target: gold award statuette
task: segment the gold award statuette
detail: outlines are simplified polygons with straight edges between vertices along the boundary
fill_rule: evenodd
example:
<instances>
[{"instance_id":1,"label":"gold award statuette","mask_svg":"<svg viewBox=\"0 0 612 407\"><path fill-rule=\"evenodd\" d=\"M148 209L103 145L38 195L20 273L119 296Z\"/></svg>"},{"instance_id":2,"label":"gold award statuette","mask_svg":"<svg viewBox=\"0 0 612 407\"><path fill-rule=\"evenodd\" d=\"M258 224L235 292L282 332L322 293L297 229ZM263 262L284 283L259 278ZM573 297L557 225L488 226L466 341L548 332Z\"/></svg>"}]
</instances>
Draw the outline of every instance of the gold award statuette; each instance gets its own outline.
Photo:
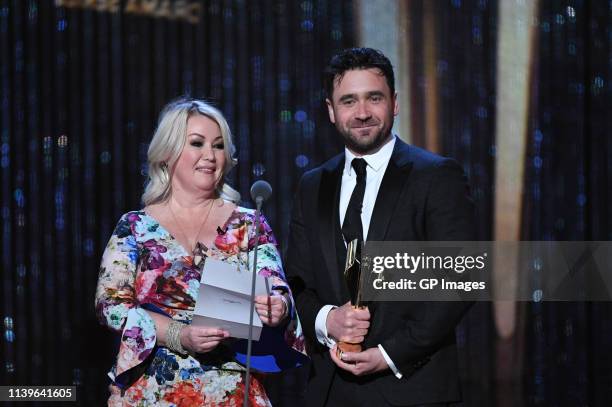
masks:
<instances>
[{"instance_id":1,"label":"gold award statuette","mask_svg":"<svg viewBox=\"0 0 612 407\"><path fill-rule=\"evenodd\" d=\"M357 258L358 247L359 243L356 238L347 244L347 253L344 274L344 279L347 285L350 297L351 305L355 308L359 309L364 308L361 303L361 291L360 282L361 278L360 259ZM363 349L360 343L352 343L339 341L337 345L337 355L341 360L343 352L359 352Z\"/></svg>"}]
</instances>

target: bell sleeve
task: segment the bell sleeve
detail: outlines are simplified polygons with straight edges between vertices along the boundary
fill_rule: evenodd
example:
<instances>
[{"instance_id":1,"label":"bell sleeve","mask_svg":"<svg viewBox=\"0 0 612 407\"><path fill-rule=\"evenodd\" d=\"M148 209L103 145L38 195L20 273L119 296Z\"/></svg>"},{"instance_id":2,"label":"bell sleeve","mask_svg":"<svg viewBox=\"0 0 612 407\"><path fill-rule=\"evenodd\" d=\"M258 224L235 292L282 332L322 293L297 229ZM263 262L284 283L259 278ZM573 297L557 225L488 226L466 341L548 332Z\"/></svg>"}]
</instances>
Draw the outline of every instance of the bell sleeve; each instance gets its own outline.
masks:
<instances>
[{"instance_id":1,"label":"bell sleeve","mask_svg":"<svg viewBox=\"0 0 612 407\"><path fill-rule=\"evenodd\" d=\"M255 357L254 367L261 371L268 372L275 372L302 365L307 359L303 332L290 289L283 270L281 256L278 249L276 240L271 228L263 215L261 217L259 243L257 251L257 270L258 274L268 278L272 289L288 294L289 317L285 323L277 327L264 326L259 342L254 343L254 355L261 354L260 358ZM253 264L255 239L254 227L256 223L254 212L247 223L251 223L248 245L249 264ZM238 360L242 362L240 352L238 352Z\"/></svg>"},{"instance_id":2,"label":"bell sleeve","mask_svg":"<svg viewBox=\"0 0 612 407\"><path fill-rule=\"evenodd\" d=\"M122 216L109 240L102 258L95 298L96 313L100 323L121 336L116 364L109 374L114 383L123 388L132 381L137 372L141 371L138 366L143 368L142 364L153 351L156 341L155 325L153 320L145 310L139 306L135 288L135 280L139 255L139 245L136 238L135 223L140 220L138 213L131 212Z\"/></svg>"}]
</instances>

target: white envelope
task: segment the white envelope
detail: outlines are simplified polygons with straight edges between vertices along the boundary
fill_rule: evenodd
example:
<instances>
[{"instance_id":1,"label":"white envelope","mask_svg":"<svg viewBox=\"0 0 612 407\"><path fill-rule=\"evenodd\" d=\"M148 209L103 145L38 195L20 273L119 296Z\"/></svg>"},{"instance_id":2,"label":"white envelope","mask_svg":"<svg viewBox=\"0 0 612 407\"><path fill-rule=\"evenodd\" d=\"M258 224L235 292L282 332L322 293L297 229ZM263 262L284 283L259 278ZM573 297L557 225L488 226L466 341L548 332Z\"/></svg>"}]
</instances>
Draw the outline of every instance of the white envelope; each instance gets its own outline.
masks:
<instances>
[{"instance_id":1,"label":"white envelope","mask_svg":"<svg viewBox=\"0 0 612 407\"><path fill-rule=\"evenodd\" d=\"M193 325L222 328L228 331L231 337L247 339L249 331L250 296L251 292L252 276L251 270L239 270L236 265L211 258L207 258L203 269L198 296L193 317ZM256 282L255 295L269 295L268 280L264 277L257 275ZM263 323L254 309L253 314L253 325L252 336L253 340L259 340Z\"/></svg>"}]
</instances>

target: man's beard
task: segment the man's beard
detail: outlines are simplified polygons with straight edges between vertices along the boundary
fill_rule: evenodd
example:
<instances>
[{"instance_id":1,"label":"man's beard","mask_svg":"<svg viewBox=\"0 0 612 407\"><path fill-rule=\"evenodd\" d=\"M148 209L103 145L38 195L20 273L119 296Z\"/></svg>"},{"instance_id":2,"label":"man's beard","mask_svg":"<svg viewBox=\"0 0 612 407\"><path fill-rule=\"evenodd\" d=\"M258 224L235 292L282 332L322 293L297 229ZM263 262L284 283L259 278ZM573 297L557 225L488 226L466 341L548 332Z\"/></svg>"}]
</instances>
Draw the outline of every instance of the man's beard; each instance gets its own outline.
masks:
<instances>
[{"instance_id":1,"label":"man's beard","mask_svg":"<svg viewBox=\"0 0 612 407\"><path fill-rule=\"evenodd\" d=\"M352 128L340 128L336 126L344 141L347 148L352 151L359 154L364 155L378 151L379 148L386 143L390 135L390 128L376 128L369 130L377 133L376 135L364 138L356 136L351 132ZM359 131L358 127L357 129L352 129Z\"/></svg>"}]
</instances>

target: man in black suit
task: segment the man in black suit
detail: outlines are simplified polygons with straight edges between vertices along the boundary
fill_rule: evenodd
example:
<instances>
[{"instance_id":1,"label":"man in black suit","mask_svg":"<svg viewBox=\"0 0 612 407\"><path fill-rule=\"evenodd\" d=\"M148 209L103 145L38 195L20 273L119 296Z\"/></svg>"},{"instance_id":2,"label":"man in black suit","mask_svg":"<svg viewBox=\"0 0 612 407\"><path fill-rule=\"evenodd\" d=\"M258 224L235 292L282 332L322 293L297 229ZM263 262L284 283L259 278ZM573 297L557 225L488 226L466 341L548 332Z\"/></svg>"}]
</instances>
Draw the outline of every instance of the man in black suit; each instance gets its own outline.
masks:
<instances>
[{"instance_id":1,"label":"man in black suit","mask_svg":"<svg viewBox=\"0 0 612 407\"><path fill-rule=\"evenodd\" d=\"M356 238L362 241L410 241L473 240L473 206L469 198L464 174L457 163L406 144L391 133L394 118L398 113L398 102L394 87L393 67L381 52L367 48L352 48L333 57L326 71L327 105L330 119L344 140L345 151L302 177L293 205L286 268L307 341L312 363L306 397L307 406L449 405L461 401L454 328L469 307L470 303L426 302L372 302L367 309L356 309L350 305L348 291L342 276L346 254L346 242ZM335 351L337 341L362 344L362 352L345 352L339 359Z\"/></svg>"}]
</instances>

